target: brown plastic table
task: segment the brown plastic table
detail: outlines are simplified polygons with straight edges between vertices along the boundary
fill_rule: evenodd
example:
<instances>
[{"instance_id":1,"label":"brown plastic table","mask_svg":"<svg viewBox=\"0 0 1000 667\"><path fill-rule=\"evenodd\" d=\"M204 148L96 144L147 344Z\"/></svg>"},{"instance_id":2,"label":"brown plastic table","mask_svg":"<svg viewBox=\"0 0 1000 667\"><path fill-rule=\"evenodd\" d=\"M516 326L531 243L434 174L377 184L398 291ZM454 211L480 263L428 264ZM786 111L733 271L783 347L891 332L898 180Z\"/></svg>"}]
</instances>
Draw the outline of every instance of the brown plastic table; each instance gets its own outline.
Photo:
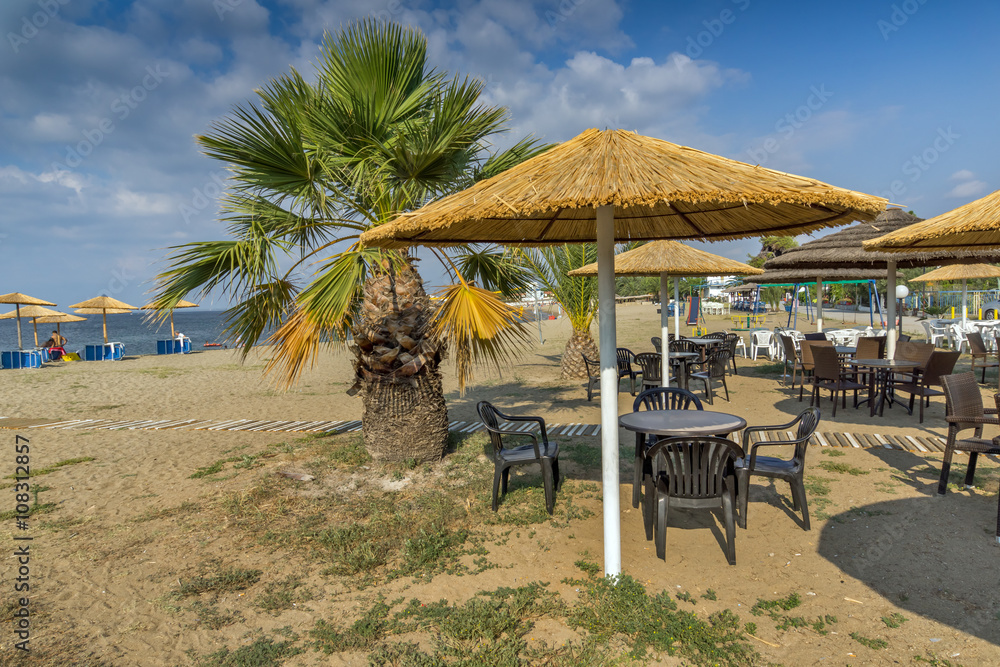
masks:
<instances>
[{"instance_id":1,"label":"brown plastic table","mask_svg":"<svg viewBox=\"0 0 1000 667\"><path fill-rule=\"evenodd\" d=\"M844 362L852 366L872 369L874 372L870 374L869 394L868 398L860 402L859 406L867 401L870 407L870 416L874 416L877 410L881 417L884 413L884 406L886 402L900 404L907 410L908 414L913 414L905 402L895 400L894 396L888 393L890 375L894 372L912 370L920 367L919 362L885 359L856 359Z\"/></svg>"}]
</instances>

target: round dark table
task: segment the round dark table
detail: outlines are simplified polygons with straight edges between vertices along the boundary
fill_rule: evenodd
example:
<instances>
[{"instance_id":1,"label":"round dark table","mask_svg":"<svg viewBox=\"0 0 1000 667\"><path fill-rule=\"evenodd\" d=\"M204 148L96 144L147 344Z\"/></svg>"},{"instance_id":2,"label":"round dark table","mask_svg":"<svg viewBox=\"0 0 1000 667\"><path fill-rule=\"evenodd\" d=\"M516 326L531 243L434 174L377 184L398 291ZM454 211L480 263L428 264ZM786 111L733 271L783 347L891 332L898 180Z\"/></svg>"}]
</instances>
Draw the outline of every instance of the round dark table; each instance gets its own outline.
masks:
<instances>
[{"instance_id":1,"label":"round dark table","mask_svg":"<svg viewBox=\"0 0 1000 667\"><path fill-rule=\"evenodd\" d=\"M726 434L743 429L747 424L746 420L738 416L725 413L699 410L644 410L621 415L619 419L620 426L631 431L661 436L676 436L691 435L706 436Z\"/></svg>"},{"instance_id":2,"label":"round dark table","mask_svg":"<svg viewBox=\"0 0 1000 667\"><path fill-rule=\"evenodd\" d=\"M884 412L884 406L886 402L902 405L908 414L912 414L907 403L896 401L893 395L889 392L890 378L894 371L904 371L911 370L921 367L919 363L910 361L886 359L855 359L844 362L851 366L868 368L873 370L869 387L869 397L858 404L860 405L867 401L870 407L870 416L874 416L877 411L881 417Z\"/></svg>"}]
</instances>

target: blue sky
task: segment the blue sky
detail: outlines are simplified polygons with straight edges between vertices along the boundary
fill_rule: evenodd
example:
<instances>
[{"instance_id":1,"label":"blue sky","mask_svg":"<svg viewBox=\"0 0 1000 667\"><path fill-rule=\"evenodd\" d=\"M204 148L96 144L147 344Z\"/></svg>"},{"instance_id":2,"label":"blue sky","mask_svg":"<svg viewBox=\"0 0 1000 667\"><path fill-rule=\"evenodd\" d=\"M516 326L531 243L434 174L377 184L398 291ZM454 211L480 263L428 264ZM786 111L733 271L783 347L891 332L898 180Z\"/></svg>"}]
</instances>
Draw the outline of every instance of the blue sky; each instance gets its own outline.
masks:
<instances>
[{"instance_id":1,"label":"blue sky","mask_svg":"<svg viewBox=\"0 0 1000 667\"><path fill-rule=\"evenodd\" d=\"M510 107L512 122L504 143L530 133L550 142L564 141L591 127L627 129L753 163L884 196L923 217L935 216L1000 188L1000 167L996 158L1000 7L994 2L947 3L933 0L819 3L724 0L696 2L624 2L612 0L508 0L440 2L417 0L5 0L0 6L0 281L0 292L20 291L66 305L104 293L140 306L170 245L224 237L224 227L213 219L224 167L199 154L193 139L269 79L294 67L309 77L323 32L373 14L417 26L426 33L434 67L485 79L487 101ZM749 240L707 245L710 251L741 260L760 246ZM440 279L427 261L421 266L429 283Z\"/></svg>"}]
</instances>

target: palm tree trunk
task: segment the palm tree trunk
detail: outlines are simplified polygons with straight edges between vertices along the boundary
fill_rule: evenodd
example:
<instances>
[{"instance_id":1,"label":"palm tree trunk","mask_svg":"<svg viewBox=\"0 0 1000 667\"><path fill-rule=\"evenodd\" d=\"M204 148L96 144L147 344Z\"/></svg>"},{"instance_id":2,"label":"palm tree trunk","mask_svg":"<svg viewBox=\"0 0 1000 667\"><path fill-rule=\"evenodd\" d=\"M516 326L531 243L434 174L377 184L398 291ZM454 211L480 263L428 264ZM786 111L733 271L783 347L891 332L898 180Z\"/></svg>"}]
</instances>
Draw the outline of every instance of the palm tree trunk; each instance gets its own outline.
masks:
<instances>
[{"instance_id":1,"label":"palm tree trunk","mask_svg":"<svg viewBox=\"0 0 1000 667\"><path fill-rule=\"evenodd\" d=\"M561 364L561 377L565 379L588 378L587 370L581 355L585 355L593 361L599 360L599 350L589 331L574 330L566 345Z\"/></svg>"},{"instance_id":2,"label":"palm tree trunk","mask_svg":"<svg viewBox=\"0 0 1000 667\"><path fill-rule=\"evenodd\" d=\"M360 318L354 332L357 378L363 401L362 430L366 449L374 459L397 461L413 459L419 462L438 460L444 455L448 440L448 420L440 369L442 345L433 333L432 308L419 275L407 258L401 266L393 267L388 261L366 281Z\"/></svg>"}]
</instances>

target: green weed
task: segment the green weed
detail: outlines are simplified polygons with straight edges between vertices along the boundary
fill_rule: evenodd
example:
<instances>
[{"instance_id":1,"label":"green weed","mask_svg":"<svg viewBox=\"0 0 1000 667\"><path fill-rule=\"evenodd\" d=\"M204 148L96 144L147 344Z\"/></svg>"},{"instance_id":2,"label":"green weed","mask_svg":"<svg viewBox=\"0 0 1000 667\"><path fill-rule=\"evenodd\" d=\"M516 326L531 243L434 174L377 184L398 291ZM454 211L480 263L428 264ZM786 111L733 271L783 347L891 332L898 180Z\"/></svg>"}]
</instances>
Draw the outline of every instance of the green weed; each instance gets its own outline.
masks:
<instances>
[{"instance_id":1,"label":"green weed","mask_svg":"<svg viewBox=\"0 0 1000 667\"><path fill-rule=\"evenodd\" d=\"M821 461L817 466L829 472L853 475L851 476L867 475L870 471L863 470L845 463L826 461Z\"/></svg>"},{"instance_id":2,"label":"green weed","mask_svg":"<svg viewBox=\"0 0 1000 667\"><path fill-rule=\"evenodd\" d=\"M850 637L859 643L871 649L876 650L887 648L889 645L887 641L881 639L865 637L856 632L850 633Z\"/></svg>"},{"instance_id":3,"label":"green weed","mask_svg":"<svg viewBox=\"0 0 1000 667\"><path fill-rule=\"evenodd\" d=\"M888 627L893 629L901 627L902 624L908 620L905 616L897 612L894 612L887 617L881 617L882 622Z\"/></svg>"}]
</instances>

